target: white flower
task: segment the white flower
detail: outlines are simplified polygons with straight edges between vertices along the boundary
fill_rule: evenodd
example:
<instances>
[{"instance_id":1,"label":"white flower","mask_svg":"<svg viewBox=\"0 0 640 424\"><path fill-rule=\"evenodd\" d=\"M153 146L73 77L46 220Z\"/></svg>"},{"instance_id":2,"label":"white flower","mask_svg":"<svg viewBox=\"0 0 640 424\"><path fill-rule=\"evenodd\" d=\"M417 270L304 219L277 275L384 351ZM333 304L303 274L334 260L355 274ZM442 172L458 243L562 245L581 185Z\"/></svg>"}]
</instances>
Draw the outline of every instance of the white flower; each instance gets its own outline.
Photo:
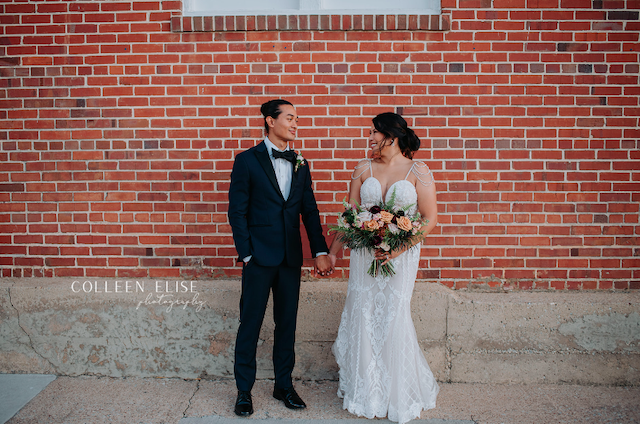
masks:
<instances>
[{"instance_id":1,"label":"white flower","mask_svg":"<svg viewBox=\"0 0 640 424\"><path fill-rule=\"evenodd\" d=\"M391 250L391 248L389 244L385 242L382 242L379 246L382 250L387 251L387 252Z\"/></svg>"},{"instance_id":2,"label":"white flower","mask_svg":"<svg viewBox=\"0 0 640 424\"><path fill-rule=\"evenodd\" d=\"M380 213L377 213L372 216L372 220L379 221L381 220L381 216Z\"/></svg>"},{"instance_id":3,"label":"white flower","mask_svg":"<svg viewBox=\"0 0 640 424\"><path fill-rule=\"evenodd\" d=\"M390 223L389 222L388 227L389 231L393 234L398 234L400 231L396 224Z\"/></svg>"},{"instance_id":4,"label":"white flower","mask_svg":"<svg viewBox=\"0 0 640 424\"><path fill-rule=\"evenodd\" d=\"M300 167L305 165L304 164L305 160L303 156L302 155L298 153L296 159L296 163L295 165L294 172L297 172Z\"/></svg>"},{"instance_id":5,"label":"white flower","mask_svg":"<svg viewBox=\"0 0 640 424\"><path fill-rule=\"evenodd\" d=\"M371 213L367 211L362 211L364 212L360 212L357 216L358 220L364 222L372 220L372 215Z\"/></svg>"}]
</instances>

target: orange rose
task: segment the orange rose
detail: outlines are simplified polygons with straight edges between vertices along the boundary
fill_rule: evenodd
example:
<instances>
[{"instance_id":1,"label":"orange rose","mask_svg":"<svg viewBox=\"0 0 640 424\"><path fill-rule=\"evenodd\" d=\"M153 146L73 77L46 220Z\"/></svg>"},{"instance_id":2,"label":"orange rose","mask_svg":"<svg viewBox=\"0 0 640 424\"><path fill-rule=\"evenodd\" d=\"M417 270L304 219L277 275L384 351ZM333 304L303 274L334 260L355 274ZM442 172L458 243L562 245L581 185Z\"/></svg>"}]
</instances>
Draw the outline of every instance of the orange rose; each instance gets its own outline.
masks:
<instances>
[{"instance_id":1,"label":"orange rose","mask_svg":"<svg viewBox=\"0 0 640 424\"><path fill-rule=\"evenodd\" d=\"M372 231L378 230L380 227L377 221L373 220L372 220L365 222L365 229Z\"/></svg>"},{"instance_id":2,"label":"orange rose","mask_svg":"<svg viewBox=\"0 0 640 424\"><path fill-rule=\"evenodd\" d=\"M382 222L383 221L386 223L391 223L393 219L394 215L390 213L385 211L381 211L380 214Z\"/></svg>"},{"instance_id":3,"label":"orange rose","mask_svg":"<svg viewBox=\"0 0 640 424\"><path fill-rule=\"evenodd\" d=\"M397 225L400 229L408 232L409 230L410 232L413 227L410 219L405 216L404 216L397 218Z\"/></svg>"}]
</instances>

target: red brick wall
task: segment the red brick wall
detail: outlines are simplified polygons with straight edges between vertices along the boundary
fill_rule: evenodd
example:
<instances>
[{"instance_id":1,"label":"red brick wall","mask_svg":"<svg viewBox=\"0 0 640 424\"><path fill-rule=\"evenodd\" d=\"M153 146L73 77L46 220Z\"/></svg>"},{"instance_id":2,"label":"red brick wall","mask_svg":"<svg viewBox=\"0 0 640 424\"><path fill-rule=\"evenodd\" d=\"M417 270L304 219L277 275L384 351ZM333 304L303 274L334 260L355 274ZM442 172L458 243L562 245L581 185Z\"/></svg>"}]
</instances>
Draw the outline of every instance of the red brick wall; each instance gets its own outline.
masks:
<instances>
[{"instance_id":1,"label":"red brick wall","mask_svg":"<svg viewBox=\"0 0 640 424\"><path fill-rule=\"evenodd\" d=\"M440 222L424 246L419 278L456 288L485 283L492 287L536 289L624 289L640 287L640 250L638 246L640 186L639 1L575 0L443 0L443 12L451 30L177 32L171 18L180 16L180 1L0 1L0 264L3 276L215 278L240 275L226 215L228 180L234 154L255 144L263 136L259 105L268 98L285 97L298 106L301 128L296 146L311 162L317 197L325 222L334 222L355 162L365 156L370 117L385 110L403 113L422 139L423 147L418 156L432 168L437 182Z\"/></svg>"}]
</instances>

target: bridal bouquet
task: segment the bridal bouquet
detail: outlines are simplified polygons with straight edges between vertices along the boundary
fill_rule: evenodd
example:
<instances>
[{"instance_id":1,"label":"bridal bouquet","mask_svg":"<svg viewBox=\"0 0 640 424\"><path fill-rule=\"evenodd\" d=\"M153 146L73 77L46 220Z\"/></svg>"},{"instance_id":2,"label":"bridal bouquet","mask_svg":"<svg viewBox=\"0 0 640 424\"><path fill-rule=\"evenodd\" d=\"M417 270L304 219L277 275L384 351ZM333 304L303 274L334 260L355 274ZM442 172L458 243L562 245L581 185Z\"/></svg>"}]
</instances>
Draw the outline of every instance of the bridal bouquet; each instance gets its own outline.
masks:
<instances>
[{"instance_id":1,"label":"bridal bouquet","mask_svg":"<svg viewBox=\"0 0 640 424\"><path fill-rule=\"evenodd\" d=\"M367 249L374 253L378 249L388 252L413 245L413 241L418 239L424 233L420 229L427 221L422 219L419 213L412 217L408 216L406 212L413 204L401 208L395 207L395 188L388 202L382 202L367 209L357 204L350 204L343 200L345 210L338 219L337 225L330 227L330 231L336 232L340 240L348 247L352 249ZM384 277L396 274L391 262L382 265L383 259L374 259L368 270L368 274L375 278L380 271Z\"/></svg>"}]
</instances>

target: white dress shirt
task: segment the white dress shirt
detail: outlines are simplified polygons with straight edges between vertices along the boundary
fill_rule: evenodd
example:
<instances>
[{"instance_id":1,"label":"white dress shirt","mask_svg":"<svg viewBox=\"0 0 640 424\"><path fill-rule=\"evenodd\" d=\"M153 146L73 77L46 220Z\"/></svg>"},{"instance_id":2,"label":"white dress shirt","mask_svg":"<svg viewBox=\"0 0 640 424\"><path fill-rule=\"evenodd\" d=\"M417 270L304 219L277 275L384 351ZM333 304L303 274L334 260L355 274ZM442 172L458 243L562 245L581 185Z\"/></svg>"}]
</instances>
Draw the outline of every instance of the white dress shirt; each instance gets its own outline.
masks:
<instances>
[{"instance_id":1,"label":"white dress shirt","mask_svg":"<svg viewBox=\"0 0 640 424\"><path fill-rule=\"evenodd\" d=\"M293 164L284 158L275 159L272 154L272 150L276 150L281 151L266 137L264 141L272 164L275 172L277 181L284 199L287 200L290 194L293 169ZM252 256L248 256L242 260L247 263L251 260ZM327 255L327 252L320 252L315 256ZM291 150L288 143L284 151Z\"/></svg>"},{"instance_id":2,"label":"white dress shirt","mask_svg":"<svg viewBox=\"0 0 640 424\"><path fill-rule=\"evenodd\" d=\"M281 151L266 137L264 141L272 164L275 172L277 181L284 199L287 200L290 194L293 169L293 164L287 160L283 158L274 159L272 152L274 150ZM288 143L284 151L290 150Z\"/></svg>"}]
</instances>

